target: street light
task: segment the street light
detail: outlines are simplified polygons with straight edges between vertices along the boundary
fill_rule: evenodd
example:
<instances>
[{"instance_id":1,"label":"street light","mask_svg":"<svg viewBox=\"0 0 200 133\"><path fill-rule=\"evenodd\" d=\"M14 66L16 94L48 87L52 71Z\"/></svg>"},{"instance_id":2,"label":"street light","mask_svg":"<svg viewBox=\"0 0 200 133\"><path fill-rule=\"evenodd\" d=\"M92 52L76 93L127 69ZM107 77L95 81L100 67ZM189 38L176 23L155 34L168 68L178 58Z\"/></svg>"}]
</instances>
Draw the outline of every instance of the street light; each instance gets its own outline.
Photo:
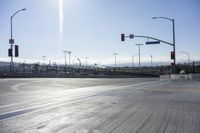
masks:
<instances>
[{"instance_id":1,"label":"street light","mask_svg":"<svg viewBox=\"0 0 200 133\"><path fill-rule=\"evenodd\" d=\"M116 68L116 55L118 55L118 53L113 53L115 57L115 70Z\"/></svg>"},{"instance_id":2,"label":"street light","mask_svg":"<svg viewBox=\"0 0 200 133\"><path fill-rule=\"evenodd\" d=\"M134 57L138 55L139 54L136 54L132 56L132 67L134 67Z\"/></svg>"},{"instance_id":3,"label":"street light","mask_svg":"<svg viewBox=\"0 0 200 133\"><path fill-rule=\"evenodd\" d=\"M9 43L11 48L10 49L11 54L8 56L11 56L10 68L10 72L14 71L13 70L13 46L14 42L13 35L13 29L12 22L13 24L12 20L14 16L18 13L22 11L25 11L26 9L27 8L22 8L24 9L21 9L17 11L12 15L10 19L11 29L11 38L9 39Z\"/></svg>"},{"instance_id":4,"label":"street light","mask_svg":"<svg viewBox=\"0 0 200 133\"><path fill-rule=\"evenodd\" d=\"M85 57L85 66L87 66L87 63L88 57Z\"/></svg>"},{"instance_id":5,"label":"street light","mask_svg":"<svg viewBox=\"0 0 200 133\"><path fill-rule=\"evenodd\" d=\"M65 68L67 63L66 60L66 55L67 51L63 50L64 54L64 60Z\"/></svg>"},{"instance_id":6,"label":"street light","mask_svg":"<svg viewBox=\"0 0 200 133\"><path fill-rule=\"evenodd\" d=\"M188 58L188 64L190 61L190 56L189 52L184 51L180 51L180 53L187 54Z\"/></svg>"},{"instance_id":7,"label":"street light","mask_svg":"<svg viewBox=\"0 0 200 133\"><path fill-rule=\"evenodd\" d=\"M42 56L43 58L43 65L45 65L45 60L46 56Z\"/></svg>"},{"instance_id":8,"label":"street light","mask_svg":"<svg viewBox=\"0 0 200 133\"><path fill-rule=\"evenodd\" d=\"M64 59L65 64L64 62L65 66L65 74L66 72L66 64L67 66L66 57L66 52L68 51L63 50L64 54L64 57L65 61Z\"/></svg>"},{"instance_id":9,"label":"street light","mask_svg":"<svg viewBox=\"0 0 200 133\"><path fill-rule=\"evenodd\" d=\"M136 44L134 45L138 46L139 50L138 48L139 52L139 69L141 65L140 62L140 46L144 44Z\"/></svg>"},{"instance_id":10,"label":"street light","mask_svg":"<svg viewBox=\"0 0 200 133\"><path fill-rule=\"evenodd\" d=\"M72 52L71 51L67 51L69 60L69 67L70 65L70 56Z\"/></svg>"},{"instance_id":11,"label":"street light","mask_svg":"<svg viewBox=\"0 0 200 133\"><path fill-rule=\"evenodd\" d=\"M80 68L82 63L80 59L81 58L77 58L77 59L79 62L79 63Z\"/></svg>"},{"instance_id":12,"label":"street light","mask_svg":"<svg viewBox=\"0 0 200 133\"><path fill-rule=\"evenodd\" d=\"M176 66L176 55L175 42L175 20L170 18L164 17L154 17L151 19L157 19L161 18L162 19L166 19L172 21L173 35L173 52L175 53L174 60L174 66ZM175 72L175 67L174 69L174 74Z\"/></svg>"},{"instance_id":13,"label":"street light","mask_svg":"<svg viewBox=\"0 0 200 133\"><path fill-rule=\"evenodd\" d=\"M151 69L153 65L152 59L154 57L151 55L150 54L151 60Z\"/></svg>"}]
</instances>

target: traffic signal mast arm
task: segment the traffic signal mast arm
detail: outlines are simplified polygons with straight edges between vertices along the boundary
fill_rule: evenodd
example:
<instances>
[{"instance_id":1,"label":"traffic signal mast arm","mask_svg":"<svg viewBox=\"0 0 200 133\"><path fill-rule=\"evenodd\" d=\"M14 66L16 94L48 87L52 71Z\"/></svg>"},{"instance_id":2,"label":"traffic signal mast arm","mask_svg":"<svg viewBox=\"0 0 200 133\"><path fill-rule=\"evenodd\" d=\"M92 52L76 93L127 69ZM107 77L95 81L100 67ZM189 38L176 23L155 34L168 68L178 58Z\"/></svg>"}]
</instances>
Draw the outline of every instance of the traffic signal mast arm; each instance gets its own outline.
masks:
<instances>
[{"instance_id":1,"label":"traffic signal mast arm","mask_svg":"<svg viewBox=\"0 0 200 133\"><path fill-rule=\"evenodd\" d=\"M131 34L128 36L123 33L121 35L121 41L125 41L126 36L127 37L131 39L133 39L135 37L145 38L155 40L159 42L161 42L167 44L168 44L174 47L174 44L172 43L167 42L159 39L147 36L144 36ZM149 44L151 44L150 42ZM152 44L153 44L153 43L152 42Z\"/></svg>"},{"instance_id":2,"label":"traffic signal mast arm","mask_svg":"<svg viewBox=\"0 0 200 133\"><path fill-rule=\"evenodd\" d=\"M155 38L147 36L135 35L133 36L136 37L137 37L150 39L162 42L163 43L170 44L168 45L174 46L174 44L168 42ZM126 35L126 37L127 37L127 36Z\"/></svg>"}]
</instances>

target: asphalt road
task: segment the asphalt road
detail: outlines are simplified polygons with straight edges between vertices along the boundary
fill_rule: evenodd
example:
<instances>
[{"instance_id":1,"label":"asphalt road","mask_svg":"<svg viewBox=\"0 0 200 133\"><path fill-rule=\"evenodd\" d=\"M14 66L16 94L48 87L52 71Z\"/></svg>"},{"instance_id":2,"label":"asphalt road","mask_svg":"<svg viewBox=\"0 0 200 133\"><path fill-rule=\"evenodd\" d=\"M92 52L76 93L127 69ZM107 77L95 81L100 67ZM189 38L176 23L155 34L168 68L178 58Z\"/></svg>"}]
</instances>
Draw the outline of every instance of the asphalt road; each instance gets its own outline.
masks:
<instances>
[{"instance_id":1,"label":"asphalt road","mask_svg":"<svg viewBox=\"0 0 200 133\"><path fill-rule=\"evenodd\" d=\"M158 79L78 79L58 79L55 78L51 79L0 79L0 133L200 133L200 81L161 81Z\"/></svg>"}]
</instances>

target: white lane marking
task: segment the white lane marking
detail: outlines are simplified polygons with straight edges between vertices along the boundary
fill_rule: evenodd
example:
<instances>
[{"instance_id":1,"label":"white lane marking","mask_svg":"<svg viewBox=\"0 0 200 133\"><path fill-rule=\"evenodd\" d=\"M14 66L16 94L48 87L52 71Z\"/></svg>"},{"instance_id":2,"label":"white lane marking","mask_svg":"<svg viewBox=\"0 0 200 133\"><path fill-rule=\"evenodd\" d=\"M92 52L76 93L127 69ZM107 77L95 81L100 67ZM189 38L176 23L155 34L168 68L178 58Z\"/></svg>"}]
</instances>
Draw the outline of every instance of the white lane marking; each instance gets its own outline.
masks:
<instances>
[{"instance_id":1,"label":"white lane marking","mask_svg":"<svg viewBox=\"0 0 200 133\"><path fill-rule=\"evenodd\" d=\"M81 129L83 130L76 130L75 133L103 133L98 130L94 130L90 131L86 129Z\"/></svg>"},{"instance_id":2,"label":"white lane marking","mask_svg":"<svg viewBox=\"0 0 200 133\"><path fill-rule=\"evenodd\" d=\"M21 91L19 88L19 86L25 85L27 83L18 83L18 84L11 86L11 89L18 92L23 92L25 91Z\"/></svg>"},{"instance_id":3,"label":"white lane marking","mask_svg":"<svg viewBox=\"0 0 200 133\"><path fill-rule=\"evenodd\" d=\"M50 102L52 103L41 104L36 106L28 107L29 108L15 110L3 113L0 114L0 116L13 113L18 112L24 111L37 108L44 106L45 106L57 103L58 102ZM11 118L12 118L12 117L11 116ZM4 119L3 118L3 120L4 120ZM0 119L0 121L1 121L1 120Z\"/></svg>"},{"instance_id":4,"label":"white lane marking","mask_svg":"<svg viewBox=\"0 0 200 133\"><path fill-rule=\"evenodd\" d=\"M21 102L19 103L15 103L3 105L0 106L0 110L2 108L12 107L13 106L29 103L27 102Z\"/></svg>"},{"instance_id":5,"label":"white lane marking","mask_svg":"<svg viewBox=\"0 0 200 133\"><path fill-rule=\"evenodd\" d=\"M122 87L126 87L124 88L128 87L132 87L141 85L145 85L155 83L164 82L162 81L150 81L152 82L147 82L135 84L127 85L116 87L115 88L117 89Z\"/></svg>"},{"instance_id":6,"label":"white lane marking","mask_svg":"<svg viewBox=\"0 0 200 133\"><path fill-rule=\"evenodd\" d=\"M28 115L28 114L36 113L36 112L44 111L45 110L53 109L54 108L60 107L68 104L76 103L78 101L82 100L82 99L86 99L92 97L92 96L98 96L99 94L91 94L92 95L84 96L84 97L77 98L69 101L67 103L61 103L59 104L58 102L54 102L54 103L49 103L49 105L51 105L51 104L53 105L53 104L56 104L55 106L44 107L45 108L39 109L34 111L27 112L19 115L15 115L15 116L7 117L8 118L0 119L0 123L2 121L11 119L16 118L21 116ZM0 116L7 115L7 114L17 113L17 112L26 111L31 109L34 109L37 108L41 106L41 107L45 105L45 106L48 105L48 104L44 104L44 105L39 105L34 107L26 108L25 109L15 110L16 111L6 112L6 113L2 113L2 114L0 114ZM57 105L56 103L58 103Z\"/></svg>"},{"instance_id":7,"label":"white lane marking","mask_svg":"<svg viewBox=\"0 0 200 133\"><path fill-rule=\"evenodd\" d=\"M11 89L17 92L22 93L27 93L40 92L44 92L48 90L35 90L29 91L31 90L27 91L24 91L20 89L20 87L29 83L30 82L22 82L24 83L19 83L11 86ZM33 82L34 82L34 81L33 80Z\"/></svg>"},{"instance_id":8,"label":"white lane marking","mask_svg":"<svg viewBox=\"0 0 200 133\"><path fill-rule=\"evenodd\" d=\"M67 87L68 85L59 84L54 81L51 81L54 85L62 87Z\"/></svg>"}]
</instances>

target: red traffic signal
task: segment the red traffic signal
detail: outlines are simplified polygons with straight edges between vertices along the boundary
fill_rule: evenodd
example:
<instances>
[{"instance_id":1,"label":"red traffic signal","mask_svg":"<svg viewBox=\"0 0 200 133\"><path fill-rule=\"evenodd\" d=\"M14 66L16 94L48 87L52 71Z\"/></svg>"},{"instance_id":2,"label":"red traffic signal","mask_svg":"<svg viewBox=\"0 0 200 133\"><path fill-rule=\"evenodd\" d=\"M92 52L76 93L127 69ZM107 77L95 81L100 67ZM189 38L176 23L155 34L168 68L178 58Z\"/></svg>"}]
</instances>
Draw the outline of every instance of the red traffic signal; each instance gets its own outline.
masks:
<instances>
[{"instance_id":1,"label":"red traffic signal","mask_svg":"<svg viewBox=\"0 0 200 133\"><path fill-rule=\"evenodd\" d=\"M173 50L171 53L171 59L175 59L175 52Z\"/></svg>"},{"instance_id":2,"label":"red traffic signal","mask_svg":"<svg viewBox=\"0 0 200 133\"><path fill-rule=\"evenodd\" d=\"M125 41L125 34L121 34L121 41Z\"/></svg>"}]
</instances>

